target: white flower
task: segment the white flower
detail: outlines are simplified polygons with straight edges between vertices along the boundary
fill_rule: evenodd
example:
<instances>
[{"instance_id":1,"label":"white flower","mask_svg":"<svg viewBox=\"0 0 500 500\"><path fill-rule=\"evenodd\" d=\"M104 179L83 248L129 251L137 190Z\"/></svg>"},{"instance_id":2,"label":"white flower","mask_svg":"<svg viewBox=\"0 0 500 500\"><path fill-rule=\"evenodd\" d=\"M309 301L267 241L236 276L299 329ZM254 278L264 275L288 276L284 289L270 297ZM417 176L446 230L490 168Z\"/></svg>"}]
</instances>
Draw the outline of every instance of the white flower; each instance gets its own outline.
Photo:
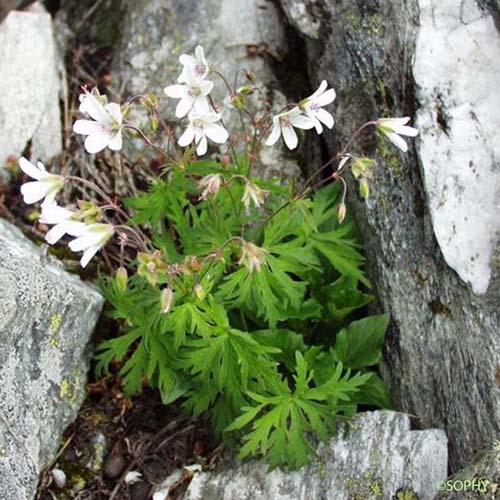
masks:
<instances>
[{"instance_id":1,"label":"white flower","mask_svg":"<svg viewBox=\"0 0 500 500\"><path fill-rule=\"evenodd\" d=\"M407 152L408 148L406 141L400 136L405 136L414 137L418 135L418 131L416 128L406 125L410 119L410 117L406 117L402 118L389 118L379 119L376 123L377 128L387 136L392 143L404 152Z\"/></svg>"},{"instance_id":2,"label":"white flower","mask_svg":"<svg viewBox=\"0 0 500 500\"><path fill-rule=\"evenodd\" d=\"M178 83L188 83L194 80L201 81L208 75L210 69L208 65L204 54L204 50L202 46L198 45L195 49L195 56L184 54L180 55L179 60L183 67L181 74L178 78Z\"/></svg>"},{"instance_id":3,"label":"white flower","mask_svg":"<svg viewBox=\"0 0 500 500\"><path fill-rule=\"evenodd\" d=\"M66 234L74 234L79 232L85 225L84 223L76 221L75 218L76 214L72 211L58 205L53 201L42 203L42 210L40 220L41 223L55 225L47 233L45 236L47 242L52 245L56 243Z\"/></svg>"},{"instance_id":4,"label":"white flower","mask_svg":"<svg viewBox=\"0 0 500 500\"><path fill-rule=\"evenodd\" d=\"M256 207L260 207L264 201L265 197L269 194L269 191L260 188L255 184L249 181L245 185L244 193L242 199L243 204L248 208L253 200Z\"/></svg>"},{"instance_id":5,"label":"white flower","mask_svg":"<svg viewBox=\"0 0 500 500\"><path fill-rule=\"evenodd\" d=\"M216 143L221 144L227 141L229 135L223 126L217 123L220 119L220 115L212 112L200 113L193 111L189 115L189 123L186 129L179 139L178 144L182 147L186 147L194 141L196 145L196 153L200 156L204 155L207 151L208 145L207 138Z\"/></svg>"},{"instance_id":6,"label":"white flower","mask_svg":"<svg viewBox=\"0 0 500 500\"><path fill-rule=\"evenodd\" d=\"M186 74L186 84L178 84L165 87L164 91L167 96L176 99L180 99L177 105L175 113L177 118L181 118L187 115L192 110L202 113L208 113L210 109L209 103L207 97L213 88L213 82L204 80L202 81L197 80L193 75L188 72Z\"/></svg>"},{"instance_id":7,"label":"white flower","mask_svg":"<svg viewBox=\"0 0 500 500\"><path fill-rule=\"evenodd\" d=\"M47 172L45 166L40 162L35 165L22 156L19 161L19 165L23 172L32 178L36 179L36 181L24 183L21 187L21 191L25 204L31 204L39 201L44 198L48 201L54 200L56 194L64 186L64 177L57 175L53 175Z\"/></svg>"},{"instance_id":8,"label":"white flower","mask_svg":"<svg viewBox=\"0 0 500 500\"><path fill-rule=\"evenodd\" d=\"M124 478L125 483L130 485L135 483L141 480L142 476L141 472L135 471L129 471L125 476L125 480Z\"/></svg>"},{"instance_id":9,"label":"white flower","mask_svg":"<svg viewBox=\"0 0 500 500\"><path fill-rule=\"evenodd\" d=\"M315 126L313 121L308 117L301 114L299 108L295 107L289 111L279 114L273 117L273 128L266 142L266 145L271 146L275 144L282 134L286 145L291 150L296 149L298 142L298 138L294 128L306 129L310 129Z\"/></svg>"},{"instance_id":10,"label":"white flower","mask_svg":"<svg viewBox=\"0 0 500 500\"><path fill-rule=\"evenodd\" d=\"M322 125L323 124L330 129L334 126L334 117L327 111L323 107L333 102L336 98L336 94L333 88L327 90L328 84L326 80L323 80L317 90L310 96L302 101L300 105L303 110L305 115L309 117L313 122L316 130L319 135L324 131Z\"/></svg>"},{"instance_id":11,"label":"white flower","mask_svg":"<svg viewBox=\"0 0 500 500\"><path fill-rule=\"evenodd\" d=\"M106 104L106 97L99 95L96 88L91 92L86 92L80 95L80 111L89 115L93 120L80 119L76 121L73 126L73 131L80 134L87 135L84 145L87 152L92 154L97 153L108 147L113 151L117 151L121 149L123 144L122 133L122 126L123 118L119 104L113 103Z\"/></svg>"},{"instance_id":12,"label":"white flower","mask_svg":"<svg viewBox=\"0 0 500 500\"><path fill-rule=\"evenodd\" d=\"M199 186L204 189L199 199L206 199L209 194L216 195L218 192L224 180L223 176L220 174L210 174L203 177L198 183Z\"/></svg>"},{"instance_id":13,"label":"white flower","mask_svg":"<svg viewBox=\"0 0 500 500\"><path fill-rule=\"evenodd\" d=\"M88 224L90 225L85 224L72 232L73 236L78 236L72 241L69 244L70 249L75 252L82 251L84 252L80 262L81 266L84 268L95 254L101 249L114 234L114 229L112 225L100 223Z\"/></svg>"}]
</instances>

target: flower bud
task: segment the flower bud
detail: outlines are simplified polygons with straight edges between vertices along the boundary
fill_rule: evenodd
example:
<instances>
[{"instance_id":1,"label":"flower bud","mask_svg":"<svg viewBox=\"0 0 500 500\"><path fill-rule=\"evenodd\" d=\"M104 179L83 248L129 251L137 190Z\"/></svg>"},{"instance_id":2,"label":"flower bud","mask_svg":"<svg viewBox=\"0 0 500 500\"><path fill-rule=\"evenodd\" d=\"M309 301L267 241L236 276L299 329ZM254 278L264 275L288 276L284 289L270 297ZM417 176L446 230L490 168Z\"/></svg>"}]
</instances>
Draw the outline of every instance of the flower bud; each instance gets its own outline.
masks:
<instances>
[{"instance_id":1,"label":"flower bud","mask_svg":"<svg viewBox=\"0 0 500 500\"><path fill-rule=\"evenodd\" d=\"M359 194L362 199L367 199L369 196L370 190L369 183L367 178L364 177L360 179L359 184Z\"/></svg>"},{"instance_id":2,"label":"flower bud","mask_svg":"<svg viewBox=\"0 0 500 500\"><path fill-rule=\"evenodd\" d=\"M257 246L249 242L245 242L242 246L241 251L241 256L238 265L245 265L250 272L257 271L258 273L261 269L261 266L269 252L265 249Z\"/></svg>"},{"instance_id":3,"label":"flower bud","mask_svg":"<svg viewBox=\"0 0 500 500\"><path fill-rule=\"evenodd\" d=\"M173 302L174 297L174 293L171 288L167 286L167 287L162 290L161 294L160 305L162 314L167 314L171 309Z\"/></svg>"},{"instance_id":4,"label":"flower bud","mask_svg":"<svg viewBox=\"0 0 500 500\"><path fill-rule=\"evenodd\" d=\"M203 301L204 300L206 296L206 292L202 286L198 283L194 286L194 292L197 298L201 301Z\"/></svg>"},{"instance_id":5,"label":"flower bud","mask_svg":"<svg viewBox=\"0 0 500 500\"><path fill-rule=\"evenodd\" d=\"M128 274L126 268L125 269L122 265L116 272L115 277L116 284L119 291L124 292L127 290Z\"/></svg>"},{"instance_id":6,"label":"flower bud","mask_svg":"<svg viewBox=\"0 0 500 500\"><path fill-rule=\"evenodd\" d=\"M201 179L198 183L200 187L204 189L200 197L202 199L206 199L209 194L213 195L215 196L218 192L224 180L223 176L220 174L209 174Z\"/></svg>"},{"instance_id":7,"label":"flower bud","mask_svg":"<svg viewBox=\"0 0 500 500\"><path fill-rule=\"evenodd\" d=\"M243 204L248 208L253 201L256 207L260 207L263 203L266 197L269 193L269 191L260 188L255 184L249 181L247 181L242 199Z\"/></svg>"},{"instance_id":8,"label":"flower bud","mask_svg":"<svg viewBox=\"0 0 500 500\"><path fill-rule=\"evenodd\" d=\"M346 206L344 202L341 202L337 207L337 218L339 223L342 224L345 219L347 211Z\"/></svg>"},{"instance_id":9,"label":"flower bud","mask_svg":"<svg viewBox=\"0 0 500 500\"><path fill-rule=\"evenodd\" d=\"M352 163L351 170L355 178L364 177L370 178L372 174L371 170L376 164L375 160L369 158L364 157L360 158L355 158Z\"/></svg>"},{"instance_id":10,"label":"flower bud","mask_svg":"<svg viewBox=\"0 0 500 500\"><path fill-rule=\"evenodd\" d=\"M139 263L138 267L137 274L146 278L153 287L155 287L161 277L167 273L168 269L168 265L162 258L161 252L155 251L154 253L150 254L143 252L138 252L137 258Z\"/></svg>"}]
</instances>

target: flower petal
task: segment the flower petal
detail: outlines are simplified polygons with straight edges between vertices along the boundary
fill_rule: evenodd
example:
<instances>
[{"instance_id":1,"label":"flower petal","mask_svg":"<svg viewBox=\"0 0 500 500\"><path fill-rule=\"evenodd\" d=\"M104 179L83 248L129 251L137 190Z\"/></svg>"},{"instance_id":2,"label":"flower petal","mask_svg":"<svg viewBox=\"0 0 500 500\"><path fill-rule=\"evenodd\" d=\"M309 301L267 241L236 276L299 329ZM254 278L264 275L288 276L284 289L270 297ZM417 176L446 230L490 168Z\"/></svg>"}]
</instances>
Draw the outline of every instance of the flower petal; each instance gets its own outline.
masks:
<instances>
[{"instance_id":1,"label":"flower petal","mask_svg":"<svg viewBox=\"0 0 500 500\"><path fill-rule=\"evenodd\" d=\"M190 112L193 107L193 99L188 96L184 96L186 97L181 98L177 105L175 112L176 116L176 117L181 118L185 116Z\"/></svg>"},{"instance_id":2,"label":"flower petal","mask_svg":"<svg viewBox=\"0 0 500 500\"><path fill-rule=\"evenodd\" d=\"M84 146L88 153L93 154L97 153L105 149L113 137L107 132L101 129L100 133L96 133L89 135L85 141Z\"/></svg>"},{"instance_id":3,"label":"flower petal","mask_svg":"<svg viewBox=\"0 0 500 500\"><path fill-rule=\"evenodd\" d=\"M188 126L184 132L181 136L178 141L179 146L184 147L185 147L192 143L195 135L194 128L192 125L188 125Z\"/></svg>"},{"instance_id":4,"label":"flower petal","mask_svg":"<svg viewBox=\"0 0 500 500\"><path fill-rule=\"evenodd\" d=\"M26 204L32 204L37 202L44 198L48 193L50 191L51 185L48 183L38 181L34 181L23 184L20 189L21 193Z\"/></svg>"},{"instance_id":5,"label":"flower petal","mask_svg":"<svg viewBox=\"0 0 500 500\"><path fill-rule=\"evenodd\" d=\"M81 112L88 114L90 117L99 122L109 122L110 120L109 116L104 107L99 100L93 95L89 93L82 96L81 104L79 108Z\"/></svg>"},{"instance_id":6,"label":"flower petal","mask_svg":"<svg viewBox=\"0 0 500 500\"><path fill-rule=\"evenodd\" d=\"M202 156L206 154L208 147L207 140L205 136L203 136L197 145L196 152L198 156Z\"/></svg>"},{"instance_id":7,"label":"flower petal","mask_svg":"<svg viewBox=\"0 0 500 500\"><path fill-rule=\"evenodd\" d=\"M78 134L89 135L101 133L103 129L102 124L98 122L84 119L80 119L75 122L73 126L73 132Z\"/></svg>"},{"instance_id":8,"label":"flower petal","mask_svg":"<svg viewBox=\"0 0 500 500\"><path fill-rule=\"evenodd\" d=\"M328 85L327 81L326 80L322 80L318 88L309 98L309 99L313 99L317 97L323 93L326 89Z\"/></svg>"},{"instance_id":9,"label":"flower petal","mask_svg":"<svg viewBox=\"0 0 500 500\"><path fill-rule=\"evenodd\" d=\"M120 129L115 135L109 142L108 146L111 150L116 151L118 151L122 149L123 143L122 133Z\"/></svg>"},{"instance_id":10,"label":"flower petal","mask_svg":"<svg viewBox=\"0 0 500 500\"><path fill-rule=\"evenodd\" d=\"M315 103L320 106L324 106L329 104L333 102L336 98L336 94L334 89L329 89L315 99Z\"/></svg>"},{"instance_id":11,"label":"flower petal","mask_svg":"<svg viewBox=\"0 0 500 500\"><path fill-rule=\"evenodd\" d=\"M121 109L120 105L116 103L110 103L105 106L106 110L113 119L120 125L122 124L123 120Z\"/></svg>"},{"instance_id":12,"label":"flower petal","mask_svg":"<svg viewBox=\"0 0 500 500\"><path fill-rule=\"evenodd\" d=\"M211 81L205 80L200 82L200 86L202 93L203 96L207 96L212 90L214 86L214 83Z\"/></svg>"},{"instance_id":13,"label":"flower petal","mask_svg":"<svg viewBox=\"0 0 500 500\"><path fill-rule=\"evenodd\" d=\"M207 137L214 142L221 144L227 141L229 135L224 127L216 123L212 123L204 127L204 130Z\"/></svg>"},{"instance_id":14,"label":"flower petal","mask_svg":"<svg viewBox=\"0 0 500 500\"><path fill-rule=\"evenodd\" d=\"M397 132L398 134L407 136L412 137L416 137L418 134L418 129L408 126L402 126L398 127Z\"/></svg>"},{"instance_id":15,"label":"flower petal","mask_svg":"<svg viewBox=\"0 0 500 500\"><path fill-rule=\"evenodd\" d=\"M280 119L275 117L273 120L273 127L270 134L265 143L267 146L271 146L275 144L278 140L281 134L281 125L279 120Z\"/></svg>"},{"instance_id":16,"label":"flower petal","mask_svg":"<svg viewBox=\"0 0 500 500\"><path fill-rule=\"evenodd\" d=\"M168 97L180 99L186 96L187 94L188 89L186 85L180 85L174 84L176 85L171 85L164 88L164 92Z\"/></svg>"},{"instance_id":17,"label":"flower petal","mask_svg":"<svg viewBox=\"0 0 500 500\"><path fill-rule=\"evenodd\" d=\"M330 129L332 129L334 125L334 119L332 115L327 111L324 109L318 109L316 112L316 118L321 121L324 125Z\"/></svg>"},{"instance_id":18,"label":"flower petal","mask_svg":"<svg viewBox=\"0 0 500 500\"><path fill-rule=\"evenodd\" d=\"M99 250L101 246L92 246L94 247L90 247L85 250L80 261L81 268L85 268L89 262Z\"/></svg>"},{"instance_id":19,"label":"flower petal","mask_svg":"<svg viewBox=\"0 0 500 500\"><path fill-rule=\"evenodd\" d=\"M387 132L386 135L392 143L402 151L406 153L408 151L408 147L407 144L404 139L401 138L398 134L391 132Z\"/></svg>"},{"instance_id":20,"label":"flower petal","mask_svg":"<svg viewBox=\"0 0 500 500\"><path fill-rule=\"evenodd\" d=\"M34 179L38 180L46 176L47 172L44 170L42 170L29 161L24 157L19 158L19 165L22 171L29 176Z\"/></svg>"},{"instance_id":21,"label":"flower petal","mask_svg":"<svg viewBox=\"0 0 500 500\"><path fill-rule=\"evenodd\" d=\"M292 150L296 148L298 144L298 138L296 133L293 127L289 125L282 127L282 132L285 143L290 150Z\"/></svg>"},{"instance_id":22,"label":"flower petal","mask_svg":"<svg viewBox=\"0 0 500 500\"><path fill-rule=\"evenodd\" d=\"M292 114L289 118L291 123L294 127L307 130L307 129L311 129L314 128L314 122L307 116L300 114Z\"/></svg>"}]
</instances>

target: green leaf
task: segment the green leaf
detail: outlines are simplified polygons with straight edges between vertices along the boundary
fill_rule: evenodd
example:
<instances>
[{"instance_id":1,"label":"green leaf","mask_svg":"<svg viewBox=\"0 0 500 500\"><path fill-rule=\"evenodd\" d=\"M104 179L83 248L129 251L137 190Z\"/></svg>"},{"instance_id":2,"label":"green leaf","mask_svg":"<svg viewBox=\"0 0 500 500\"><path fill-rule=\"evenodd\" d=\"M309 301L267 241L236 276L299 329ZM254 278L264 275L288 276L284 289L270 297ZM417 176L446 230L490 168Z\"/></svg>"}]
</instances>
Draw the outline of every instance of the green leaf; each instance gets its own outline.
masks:
<instances>
[{"instance_id":1,"label":"green leaf","mask_svg":"<svg viewBox=\"0 0 500 500\"><path fill-rule=\"evenodd\" d=\"M356 403L366 405L374 406L386 409L392 409L393 406L388 388L382 379L374 372L370 372L370 378L359 388L359 392L356 394L355 399Z\"/></svg>"},{"instance_id":2,"label":"green leaf","mask_svg":"<svg viewBox=\"0 0 500 500\"><path fill-rule=\"evenodd\" d=\"M381 358L381 351L384 339L385 333L389 323L389 315L380 315L378 316L373 316L357 321L351 323L348 327L341 330L337 336L334 349L338 359L348 367L353 368L358 368L371 366L377 364Z\"/></svg>"}]
</instances>

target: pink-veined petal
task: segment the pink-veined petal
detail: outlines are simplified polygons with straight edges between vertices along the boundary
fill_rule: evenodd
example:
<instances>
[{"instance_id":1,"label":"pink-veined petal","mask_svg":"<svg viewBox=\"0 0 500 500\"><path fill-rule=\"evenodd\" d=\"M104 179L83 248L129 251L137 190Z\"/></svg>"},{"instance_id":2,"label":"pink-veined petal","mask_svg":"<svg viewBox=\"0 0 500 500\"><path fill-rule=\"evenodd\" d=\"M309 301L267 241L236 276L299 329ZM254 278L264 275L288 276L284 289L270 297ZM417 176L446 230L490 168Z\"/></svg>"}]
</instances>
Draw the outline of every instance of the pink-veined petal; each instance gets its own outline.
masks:
<instances>
[{"instance_id":1,"label":"pink-veined petal","mask_svg":"<svg viewBox=\"0 0 500 500\"><path fill-rule=\"evenodd\" d=\"M188 126L181 136L178 140L178 142L179 146L184 147L185 147L192 143L194 139L195 135L194 127L192 125L188 125Z\"/></svg>"},{"instance_id":2,"label":"pink-veined petal","mask_svg":"<svg viewBox=\"0 0 500 500\"><path fill-rule=\"evenodd\" d=\"M75 122L73 126L73 132L80 134L87 135L97 134L102 132L103 128L102 124L98 122L84 119L80 119Z\"/></svg>"},{"instance_id":3,"label":"pink-veined petal","mask_svg":"<svg viewBox=\"0 0 500 500\"><path fill-rule=\"evenodd\" d=\"M30 177L39 180L47 175L45 169L42 170L29 161L24 157L19 158L19 165L22 171Z\"/></svg>"},{"instance_id":4,"label":"pink-veined petal","mask_svg":"<svg viewBox=\"0 0 500 500\"><path fill-rule=\"evenodd\" d=\"M221 144L227 141L229 135L224 127L216 123L212 123L204 127L204 130L207 137L214 142Z\"/></svg>"},{"instance_id":5,"label":"pink-veined petal","mask_svg":"<svg viewBox=\"0 0 500 500\"><path fill-rule=\"evenodd\" d=\"M122 149L123 143L122 133L120 129L109 142L108 146L111 150L116 151L118 151Z\"/></svg>"},{"instance_id":6,"label":"pink-veined petal","mask_svg":"<svg viewBox=\"0 0 500 500\"><path fill-rule=\"evenodd\" d=\"M318 109L316 112L316 118L322 122L327 128L332 129L334 125L334 119L332 115L327 111L323 109Z\"/></svg>"},{"instance_id":7,"label":"pink-veined petal","mask_svg":"<svg viewBox=\"0 0 500 500\"><path fill-rule=\"evenodd\" d=\"M292 150L296 148L298 144L298 139L297 135L295 131L291 125L285 125L287 126L282 126L282 132L285 143L290 150Z\"/></svg>"},{"instance_id":8,"label":"pink-veined petal","mask_svg":"<svg viewBox=\"0 0 500 500\"><path fill-rule=\"evenodd\" d=\"M164 88L164 92L167 96L172 98L181 99L187 95L188 91L188 89L186 85L181 85L173 84L175 85L171 85Z\"/></svg>"},{"instance_id":9,"label":"pink-veined petal","mask_svg":"<svg viewBox=\"0 0 500 500\"><path fill-rule=\"evenodd\" d=\"M205 136L202 136L200 140L197 145L196 152L198 156L202 156L206 154L208 148L207 139Z\"/></svg>"}]
</instances>

